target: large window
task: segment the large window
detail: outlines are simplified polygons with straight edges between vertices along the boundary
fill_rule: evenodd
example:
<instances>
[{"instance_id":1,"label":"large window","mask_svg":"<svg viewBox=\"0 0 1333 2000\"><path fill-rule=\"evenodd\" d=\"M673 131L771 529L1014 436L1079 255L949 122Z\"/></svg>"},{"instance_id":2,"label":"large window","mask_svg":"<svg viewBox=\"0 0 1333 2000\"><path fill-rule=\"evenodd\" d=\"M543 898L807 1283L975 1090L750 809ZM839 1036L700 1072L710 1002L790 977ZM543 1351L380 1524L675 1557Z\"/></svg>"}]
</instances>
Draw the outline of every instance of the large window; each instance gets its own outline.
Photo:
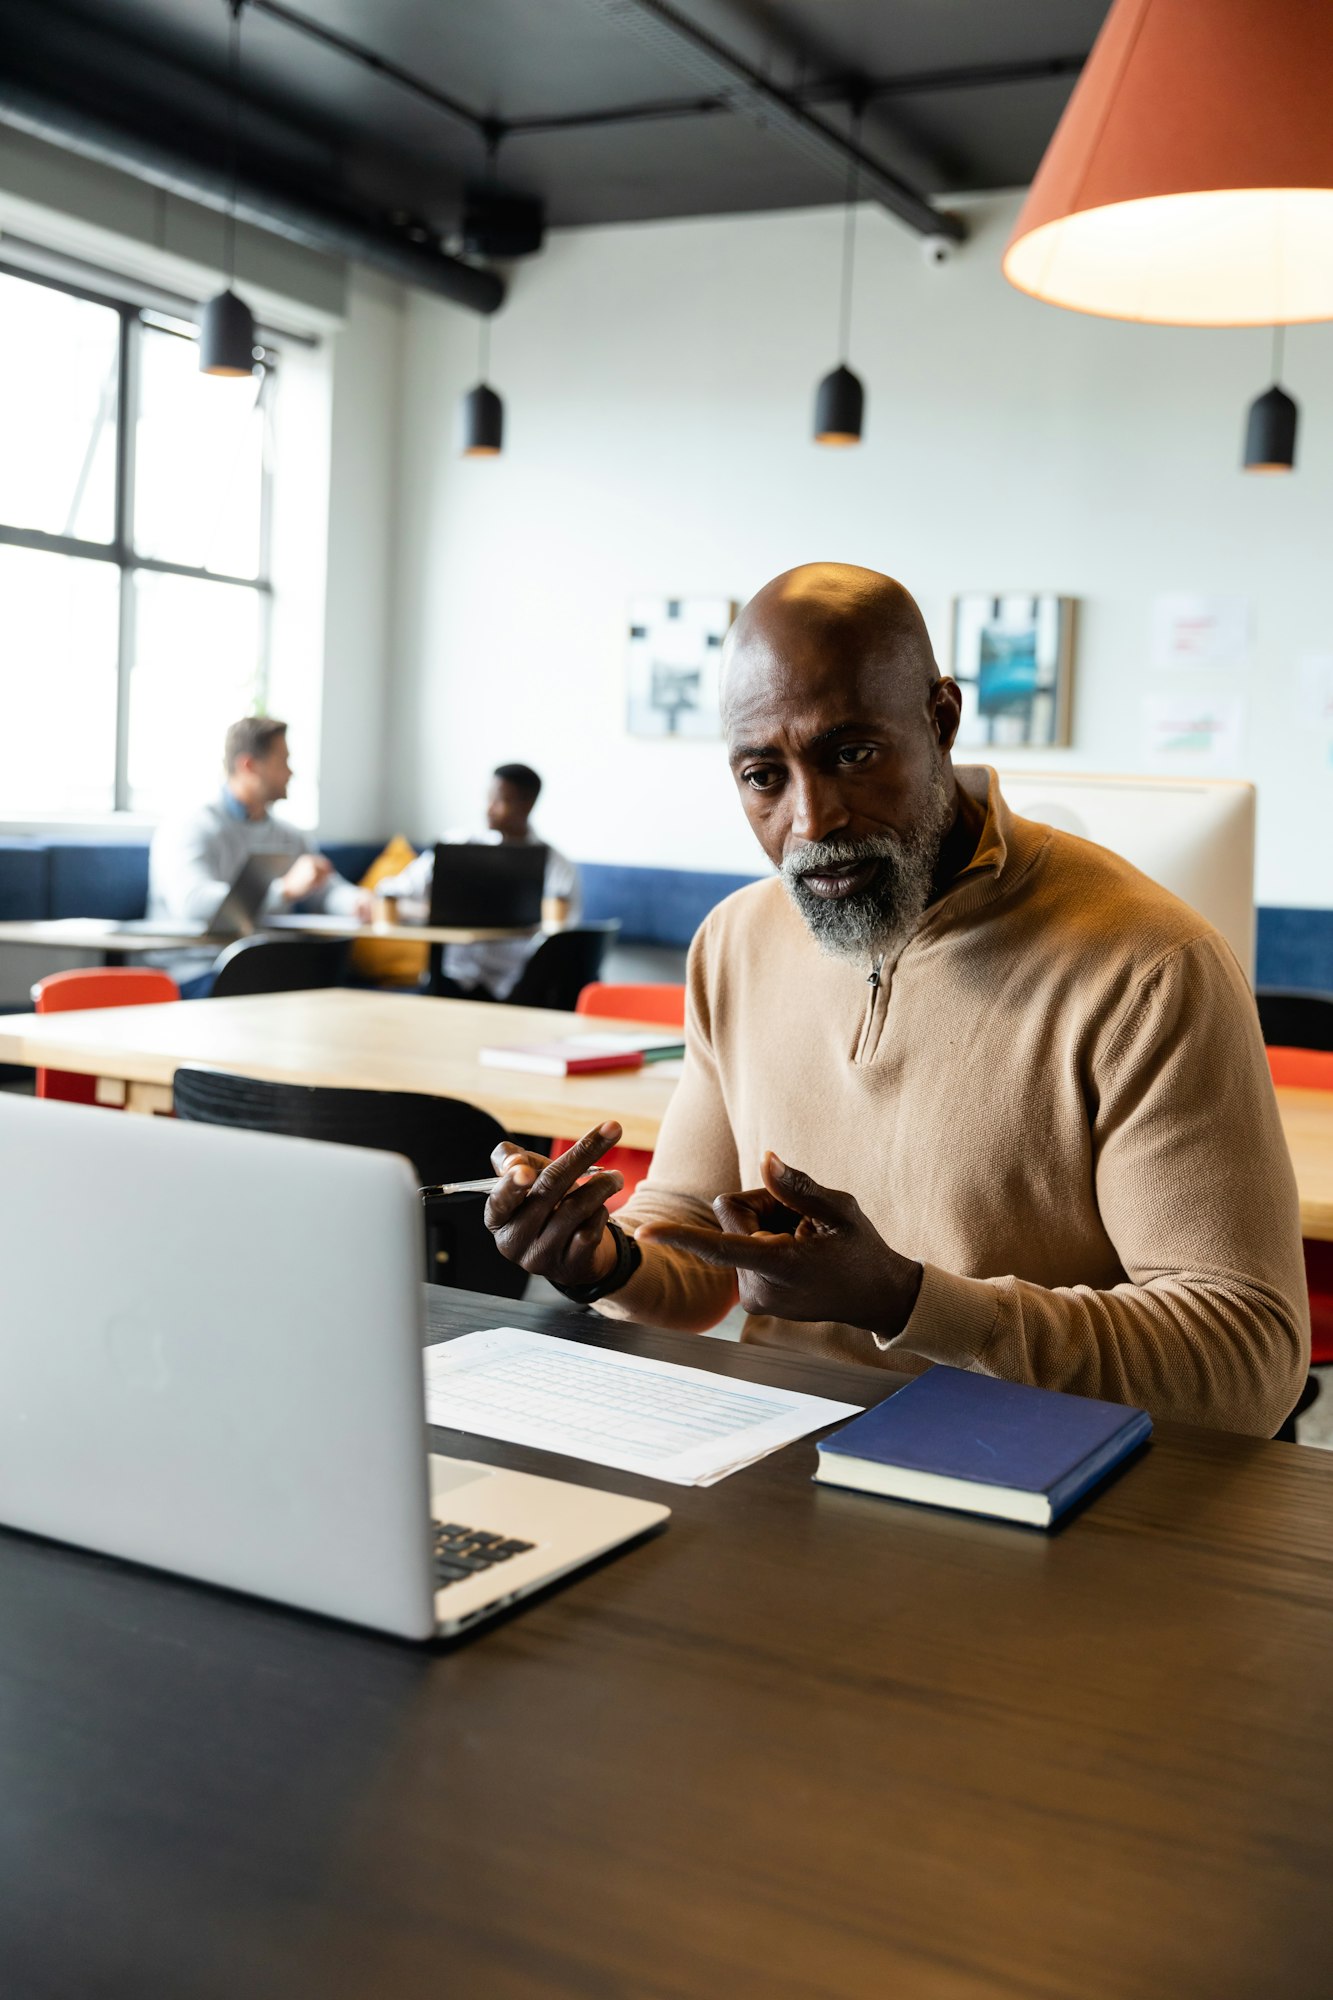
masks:
<instances>
[{"instance_id":1,"label":"large window","mask_svg":"<svg viewBox=\"0 0 1333 2000\"><path fill-rule=\"evenodd\" d=\"M156 814L198 794L198 771L216 765L226 724L266 700L269 617L269 479L273 370L238 380L201 377L190 327L128 304L0 269L0 820L123 810Z\"/></svg>"}]
</instances>

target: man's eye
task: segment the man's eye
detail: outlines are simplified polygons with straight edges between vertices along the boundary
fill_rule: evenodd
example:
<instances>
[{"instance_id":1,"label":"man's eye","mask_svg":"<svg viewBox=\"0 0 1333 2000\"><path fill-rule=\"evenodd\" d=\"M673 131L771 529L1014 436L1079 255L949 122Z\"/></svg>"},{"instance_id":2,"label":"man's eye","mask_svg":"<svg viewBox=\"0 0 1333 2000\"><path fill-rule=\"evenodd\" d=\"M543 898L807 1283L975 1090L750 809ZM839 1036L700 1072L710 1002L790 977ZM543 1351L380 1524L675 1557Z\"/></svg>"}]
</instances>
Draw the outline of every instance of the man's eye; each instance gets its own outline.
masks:
<instances>
[{"instance_id":1,"label":"man's eye","mask_svg":"<svg viewBox=\"0 0 1333 2000\"><path fill-rule=\"evenodd\" d=\"M837 761L843 764L852 765L860 764L868 760L873 753L872 748L867 745L844 745L839 748L837 754Z\"/></svg>"},{"instance_id":2,"label":"man's eye","mask_svg":"<svg viewBox=\"0 0 1333 2000\"><path fill-rule=\"evenodd\" d=\"M758 791L765 791L774 788L780 777L780 773L773 767L754 767L743 774L745 784Z\"/></svg>"}]
</instances>

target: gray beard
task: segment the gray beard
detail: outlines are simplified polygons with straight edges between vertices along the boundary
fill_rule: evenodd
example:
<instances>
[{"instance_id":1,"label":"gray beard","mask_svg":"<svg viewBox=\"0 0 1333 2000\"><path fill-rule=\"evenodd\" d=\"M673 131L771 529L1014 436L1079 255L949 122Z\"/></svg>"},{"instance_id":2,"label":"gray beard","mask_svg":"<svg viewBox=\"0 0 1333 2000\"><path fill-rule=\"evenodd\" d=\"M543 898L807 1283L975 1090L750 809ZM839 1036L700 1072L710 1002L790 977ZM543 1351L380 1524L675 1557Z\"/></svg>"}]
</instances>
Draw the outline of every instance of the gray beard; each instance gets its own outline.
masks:
<instances>
[{"instance_id":1,"label":"gray beard","mask_svg":"<svg viewBox=\"0 0 1333 2000\"><path fill-rule=\"evenodd\" d=\"M830 956L864 964L884 957L894 960L915 932L928 904L941 846L953 816L942 772L939 773L921 818L904 834L886 833L859 841L834 840L810 842L783 861L780 876L818 947ZM872 859L880 863L875 876L864 890L838 899L824 899L806 887L803 876Z\"/></svg>"}]
</instances>

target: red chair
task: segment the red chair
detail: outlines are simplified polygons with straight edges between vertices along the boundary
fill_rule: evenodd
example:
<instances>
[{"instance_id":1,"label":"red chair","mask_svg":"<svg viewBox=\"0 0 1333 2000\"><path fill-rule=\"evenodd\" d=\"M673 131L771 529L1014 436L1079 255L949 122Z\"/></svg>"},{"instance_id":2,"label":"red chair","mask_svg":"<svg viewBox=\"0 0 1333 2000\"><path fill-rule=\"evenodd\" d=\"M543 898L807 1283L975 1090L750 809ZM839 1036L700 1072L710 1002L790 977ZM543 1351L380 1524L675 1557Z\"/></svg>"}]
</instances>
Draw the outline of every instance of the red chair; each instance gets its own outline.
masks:
<instances>
[{"instance_id":1,"label":"red chair","mask_svg":"<svg viewBox=\"0 0 1333 2000\"><path fill-rule=\"evenodd\" d=\"M595 981L583 987L576 1003L576 1012L582 1016L607 1017L655 1022L668 1027L683 1027L685 1018L685 987L667 984L621 985ZM651 1168L652 1152L638 1148L615 1147L598 1162L598 1170L617 1170L624 1176L625 1188L606 1205L614 1211L625 1203ZM567 1151L573 1141L558 1138L552 1142L552 1158Z\"/></svg>"},{"instance_id":2,"label":"red chair","mask_svg":"<svg viewBox=\"0 0 1333 2000\"><path fill-rule=\"evenodd\" d=\"M163 971L151 968L76 969L51 975L33 985L31 998L38 1014L174 1001L181 997L176 981ZM92 1076L38 1068L35 1094L39 1097L86 1104L95 1104L96 1079Z\"/></svg>"},{"instance_id":3,"label":"red chair","mask_svg":"<svg viewBox=\"0 0 1333 2000\"><path fill-rule=\"evenodd\" d=\"M1310 1306L1312 1343L1311 1360L1316 1366L1333 1362L1333 1243L1307 1239L1303 1244ZM1287 1047L1269 1047L1266 1053L1275 1086L1333 1091L1333 1052Z\"/></svg>"}]
</instances>

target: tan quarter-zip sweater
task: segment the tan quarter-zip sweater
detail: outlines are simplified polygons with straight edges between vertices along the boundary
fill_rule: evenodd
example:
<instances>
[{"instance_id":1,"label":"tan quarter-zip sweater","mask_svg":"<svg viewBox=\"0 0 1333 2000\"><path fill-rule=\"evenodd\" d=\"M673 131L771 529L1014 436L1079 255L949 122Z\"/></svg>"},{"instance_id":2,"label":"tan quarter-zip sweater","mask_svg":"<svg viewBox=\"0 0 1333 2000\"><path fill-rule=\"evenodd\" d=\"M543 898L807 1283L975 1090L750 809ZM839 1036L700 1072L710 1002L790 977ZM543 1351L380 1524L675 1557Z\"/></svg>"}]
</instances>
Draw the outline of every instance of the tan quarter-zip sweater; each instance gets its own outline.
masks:
<instances>
[{"instance_id":1,"label":"tan quarter-zip sweater","mask_svg":"<svg viewBox=\"0 0 1333 2000\"><path fill-rule=\"evenodd\" d=\"M710 912L690 951L685 1073L665 1119L651 1173L618 1217L625 1228L668 1219L714 1226L713 1196L757 1185L766 1148L827 1186L852 1192L887 1243L925 1267L919 1298L904 1331L884 1349L864 1329L750 1316L743 1337L916 1371L932 1362L1142 1406L1154 1414L1271 1436L1296 1403L1309 1357L1309 1327L1296 1192L1250 990L1233 953L1204 919L1107 850L1010 813L992 771L960 768L956 777L987 810L976 855L881 978L820 953L778 879L745 888ZM683 1253L653 1244L630 1283L597 1307L606 1316L699 1330L717 1323L735 1299L734 1281Z\"/></svg>"}]
</instances>

